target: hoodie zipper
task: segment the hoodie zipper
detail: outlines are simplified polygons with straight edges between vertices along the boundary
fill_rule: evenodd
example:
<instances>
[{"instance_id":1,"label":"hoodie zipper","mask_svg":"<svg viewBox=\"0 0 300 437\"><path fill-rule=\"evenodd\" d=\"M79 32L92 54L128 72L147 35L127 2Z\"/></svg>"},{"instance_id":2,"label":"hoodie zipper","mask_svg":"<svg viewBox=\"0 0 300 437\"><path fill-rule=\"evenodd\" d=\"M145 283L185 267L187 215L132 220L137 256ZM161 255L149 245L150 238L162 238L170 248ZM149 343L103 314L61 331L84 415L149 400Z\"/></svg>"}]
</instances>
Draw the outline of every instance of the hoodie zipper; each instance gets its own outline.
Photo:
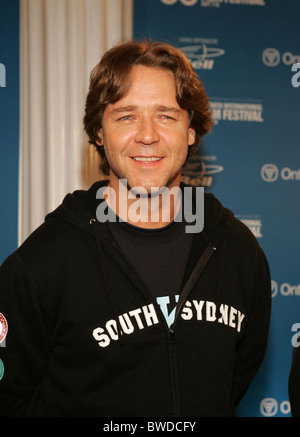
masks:
<instances>
[{"instance_id":1,"label":"hoodie zipper","mask_svg":"<svg viewBox=\"0 0 300 437\"><path fill-rule=\"evenodd\" d=\"M170 350L171 360L171 370L173 389L173 394L174 416L181 416L181 412L179 394L178 374L177 361L177 347L176 338L175 334L176 322L183 307L186 301L188 295L192 289L196 281L202 273L208 262L216 250L216 247L212 245L209 245L204 252L198 261L194 269L181 293L176 309L176 311L173 323L169 329Z\"/></svg>"},{"instance_id":2,"label":"hoodie zipper","mask_svg":"<svg viewBox=\"0 0 300 437\"><path fill-rule=\"evenodd\" d=\"M197 280L203 271L211 257L217 248L210 243L199 259L180 294L180 297L176 307L176 311L173 324L169 328L164 317L160 319L165 323L168 330L169 338L169 346L171 367L172 387L172 395L174 416L180 417L181 413L179 393L178 373L177 362L177 347L175 333L176 321L177 321L181 310L184 305L188 295ZM103 272L105 272L104 260L102 256L101 245L96 226L96 220L92 219L90 223L95 225L95 233ZM109 290L108 278L105 277L107 290ZM115 315L116 313L112 300L110 299ZM119 338L123 338L122 337L119 333ZM157 305L155 301L153 305ZM117 329L120 329L119 325Z\"/></svg>"}]
</instances>

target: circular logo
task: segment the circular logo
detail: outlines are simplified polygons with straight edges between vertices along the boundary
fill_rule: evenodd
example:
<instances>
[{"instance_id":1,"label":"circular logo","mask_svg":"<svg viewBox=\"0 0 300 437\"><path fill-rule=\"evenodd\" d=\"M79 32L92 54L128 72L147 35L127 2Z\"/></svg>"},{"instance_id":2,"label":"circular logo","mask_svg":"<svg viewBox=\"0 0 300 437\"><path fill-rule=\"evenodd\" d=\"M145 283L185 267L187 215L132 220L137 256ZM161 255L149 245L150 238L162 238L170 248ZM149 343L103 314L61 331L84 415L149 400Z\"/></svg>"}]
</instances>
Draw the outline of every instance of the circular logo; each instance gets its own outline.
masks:
<instances>
[{"instance_id":1,"label":"circular logo","mask_svg":"<svg viewBox=\"0 0 300 437\"><path fill-rule=\"evenodd\" d=\"M261 401L260 406L260 411L263 416L270 417L276 415L276 414L278 410L278 405L277 401L273 398L265 398Z\"/></svg>"},{"instance_id":2,"label":"circular logo","mask_svg":"<svg viewBox=\"0 0 300 437\"><path fill-rule=\"evenodd\" d=\"M0 358L0 381L3 377L4 373L4 365L2 360Z\"/></svg>"},{"instance_id":3,"label":"circular logo","mask_svg":"<svg viewBox=\"0 0 300 437\"><path fill-rule=\"evenodd\" d=\"M264 181L269 182L273 182L277 180L279 173L277 166L273 164L265 164L261 169L261 176Z\"/></svg>"},{"instance_id":4,"label":"circular logo","mask_svg":"<svg viewBox=\"0 0 300 437\"><path fill-rule=\"evenodd\" d=\"M262 56L263 63L267 66L272 67L274 67L278 65L280 61L280 54L278 50L274 48L268 48L263 51Z\"/></svg>"},{"instance_id":5,"label":"circular logo","mask_svg":"<svg viewBox=\"0 0 300 437\"><path fill-rule=\"evenodd\" d=\"M7 334L8 329L8 325L6 320L3 314L1 312L0 315L0 343L4 340Z\"/></svg>"}]
</instances>

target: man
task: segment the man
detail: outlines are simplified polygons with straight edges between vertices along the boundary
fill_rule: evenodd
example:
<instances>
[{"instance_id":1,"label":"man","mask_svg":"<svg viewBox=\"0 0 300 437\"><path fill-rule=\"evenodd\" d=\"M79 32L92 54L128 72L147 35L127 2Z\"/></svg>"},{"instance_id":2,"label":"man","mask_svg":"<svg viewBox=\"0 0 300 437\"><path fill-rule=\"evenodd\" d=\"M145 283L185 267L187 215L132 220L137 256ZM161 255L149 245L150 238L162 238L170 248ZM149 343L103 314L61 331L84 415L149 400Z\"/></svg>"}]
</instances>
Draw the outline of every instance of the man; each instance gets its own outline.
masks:
<instances>
[{"instance_id":1,"label":"man","mask_svg":"<svg viewBox=\"0 0 300 437\"><path fill-rule=\"evenodd\" d=\"M90 142L96 146L102 159L102 170L108 174L108 180L97 183L88 190L67 195L60 207L46 217L45 223L3 264L1 274L0 310L7 322L6 348L0 348L4 371L0 386L1 415L56 416L234 416L236 407L261 364L266 347L270 313L270 279L267 261L251 232L210 194L205 195L203 228L196 227L202 200L195 189L192 195L180 181L183 166L196 149L202 136L210 131L212 124L208 98L191 65L181 52L170 45L145 41L124 43L109 50L92 72L84 123ZM186 206L192 207L195 227L187 233Z\"/></svg>"}]
</instances>

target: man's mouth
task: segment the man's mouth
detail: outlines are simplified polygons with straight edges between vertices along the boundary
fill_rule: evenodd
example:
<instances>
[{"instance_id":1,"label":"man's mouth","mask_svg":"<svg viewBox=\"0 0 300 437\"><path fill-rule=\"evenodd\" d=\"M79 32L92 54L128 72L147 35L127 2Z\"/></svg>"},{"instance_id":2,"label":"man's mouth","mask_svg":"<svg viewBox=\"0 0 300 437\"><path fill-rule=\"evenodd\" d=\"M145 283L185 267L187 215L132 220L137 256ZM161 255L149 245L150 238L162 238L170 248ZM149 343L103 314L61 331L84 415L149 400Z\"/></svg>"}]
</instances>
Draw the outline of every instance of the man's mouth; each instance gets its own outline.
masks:
<instances>
[{"instance_id":1,"label":"man's mouth","mask_svg":"<svg viewBox=\"0 0 300 437\"><path fill-rule=\"evenodd\" d=\"M131 158L135 160L135 161L144 162L152 162L159 161L164 158L160 157L133 157Z\"/></svg>"}]
</instances>

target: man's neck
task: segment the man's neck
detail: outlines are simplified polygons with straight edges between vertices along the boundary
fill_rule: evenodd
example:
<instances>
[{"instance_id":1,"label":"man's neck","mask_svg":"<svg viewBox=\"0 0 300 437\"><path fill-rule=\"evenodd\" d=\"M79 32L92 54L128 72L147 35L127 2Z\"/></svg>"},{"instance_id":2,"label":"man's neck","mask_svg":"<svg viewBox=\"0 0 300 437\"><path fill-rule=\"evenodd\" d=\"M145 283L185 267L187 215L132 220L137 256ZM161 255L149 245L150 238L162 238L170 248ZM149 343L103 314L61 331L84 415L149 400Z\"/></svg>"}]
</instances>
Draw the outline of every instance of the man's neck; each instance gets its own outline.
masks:
<instances>
[{"instance_id":1,"label":"man's neck","mask_svg":"<svg viewBox=\"0 0 300 437\"><path fill-rule=\"evenodd\" d=\"M120 183L118 190L114 190L109 184L104 196L106 202L116 215L126 222L135 226L147 229L158 229L166 226L174 220L180 209L181 203L181 191L179 186L175 186L170 189L166 187L152 192L148 195L140 194L133 190L129 190L124 184Z\"/></svg>"}]
</instances>

